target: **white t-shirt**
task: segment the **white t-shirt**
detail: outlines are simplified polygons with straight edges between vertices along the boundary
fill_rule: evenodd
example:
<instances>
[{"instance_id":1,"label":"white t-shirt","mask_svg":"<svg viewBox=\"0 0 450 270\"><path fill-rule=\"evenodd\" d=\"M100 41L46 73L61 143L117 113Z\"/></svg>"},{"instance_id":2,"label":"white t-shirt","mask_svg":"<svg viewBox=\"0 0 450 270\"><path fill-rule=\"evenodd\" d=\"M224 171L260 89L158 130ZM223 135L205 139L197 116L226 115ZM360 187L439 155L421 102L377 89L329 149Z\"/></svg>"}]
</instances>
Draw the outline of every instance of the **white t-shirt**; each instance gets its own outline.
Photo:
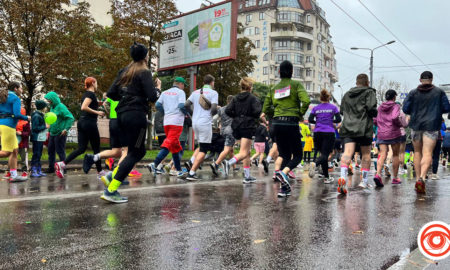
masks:
<instances>
[{"instance_id":1,"label":"white t-shirt","mask_svg":"<svg viewBox=\"0 0 450 270\"><path fill-rule=\"evenodd\" d=\"M163 121L164 126L169 125L183 126L185 116L180 110L178 106L180 103L184 104L186 100L185 92L177 87L172 88L167 90L162 93L157 101L163 105L164 111L164 123Z\"/></svg>"},{"instance_id":2,"label":"white t-shirt","mask_svg":"<svg viewBox=\"0 0 450 270\"><path fill-rule=\"evenodd\" d=\"M200 106L199 102L200 94L200 90L195 90L191 95L188 100L192 102L193 106L194 106L192 119L193 121L193 125L211 125L212 121L211 110L205 110ZM207 85L208 86L204 86L203 90L203 94L211 103L212 104L218 104L218 93Z\"/></svg>"}]
</instances>

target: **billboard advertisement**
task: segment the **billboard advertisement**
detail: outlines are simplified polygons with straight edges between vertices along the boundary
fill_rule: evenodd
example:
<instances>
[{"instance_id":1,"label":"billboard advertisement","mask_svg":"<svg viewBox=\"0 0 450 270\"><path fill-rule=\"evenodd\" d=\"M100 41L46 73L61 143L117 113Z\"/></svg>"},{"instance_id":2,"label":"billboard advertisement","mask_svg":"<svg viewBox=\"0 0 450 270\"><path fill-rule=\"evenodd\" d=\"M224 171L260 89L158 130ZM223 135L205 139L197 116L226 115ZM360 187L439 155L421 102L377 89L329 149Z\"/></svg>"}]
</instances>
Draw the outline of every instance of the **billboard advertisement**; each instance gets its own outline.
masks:
<instances>
[{"instance_id":1,"label":"billboard advertisement","mask_svg":"<svg viewBox=\"0 0 450 270\"><path fill-rule=\"evenodd\" d=\"M237 2L234 0L220 3L176 17L163 26L167 35L165 40L159 45L159 71L179 68L227 60L236 58L237 18Z\"/></svg>"}]
</instances>

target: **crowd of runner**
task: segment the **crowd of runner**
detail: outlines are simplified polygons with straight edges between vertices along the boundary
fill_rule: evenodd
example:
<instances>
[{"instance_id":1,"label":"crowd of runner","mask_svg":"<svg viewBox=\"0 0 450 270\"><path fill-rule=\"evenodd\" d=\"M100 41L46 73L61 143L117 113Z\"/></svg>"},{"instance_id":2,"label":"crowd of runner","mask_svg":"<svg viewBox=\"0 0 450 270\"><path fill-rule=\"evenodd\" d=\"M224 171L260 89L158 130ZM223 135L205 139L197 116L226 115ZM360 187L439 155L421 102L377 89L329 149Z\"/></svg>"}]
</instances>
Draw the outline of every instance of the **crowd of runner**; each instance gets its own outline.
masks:
<instances>
[{"instance_id":1,"label":"crowd of runner","mask_svg":"<svg viewBox=\"0 0 450 270\"><path fill-rule=\"evenodd\" d=\"M22 176L17 173L18 155L27 157L28 139L32 142L31 178L47 175L42 171L41 160L44 143L48 143L49 167L45 173L54 173L61 178L65 177L66 166L78 156L85 153L89 143L94 154L85 154L83 164L85 174L95 163L99 180L106 186L101 199L120 204L129 200L117 191L120 186L127 183L126 177L141 174L135 170L136 164L145 156L148 120L149 104L154 103L157 110L154 123L160 146L160 150L155 160L146 166L154 176L167 173L180 179L195 181L200 179L198 172L205 160L212 159L209 170L216 177L231 175L237 169L236 164L243 163L243 184L250 184L258 180L250 173L253 164L267 175L273 162L273 180L280 185L278 196L285 197L291 194L291 182L299 178L293 172L308 171L309 177L323 180L323 184L333 184L334 178L328 173L335 170L341 172L337 182L337 192L346 195L355 170L360 169L361 180L358 187L364 189L372 188L369 176L374 158L373 183L381 189L392 174L391 186L403 183L399 176L409 169L414 170L416 179L415 190L419 193L425 193L430 168L432 180L438 179L437 173L441 158L444 167L450 159L450 129L446 129L443 114L450 113L450 104L444 91L432 84L433 74L427 70L420 75L420 85L409 93L401 105L397 100L397 91L390 89L385 92L384 102L377 104L376 90L369 86L369 77L360 73L356 78L356 85L344 94L340 108L331 103L331 93L325 89L320 92L319 103L306 116L311 101L301 82L292 80L293 66L289 61L281 62L279 70L280 82L271 88L263 100L252 94L254 80L246 77L239 82L240 92L234 96L228 96L225 106L219 106L219 95L214 89L215 77L207 74L203 79L203 86L186 98L184 77L176 77L170 89L161 92L161 80L153 80L148 64L148 50L144 45L135 43L129 48L132 62L120 71L108 91L101 111L96 94L98 87L96 79L88 76L85 81L85 91L81 100L81 114L77 122L78 148L66 157L65 148L67 135L74 122L74 117L55 92L46 93L44 100L35 100L35 110L29 118L21 108L22 85L16 82L10 83L7 89L0 90L0 126L1 146L0 157L9 157L9 170L4 177L11 182L27 180L28 164L24 157L25 166ZM106 114L109 118L110 150L100 152L100 137L96 119ZM188 161L182 164L183 153L191 127L198 146ZM45 122L45 110L55 113L57 121L49 125ZM102 169L102 159L106 160L109 172ZM61 161L55 162L56 152ZM170 152L172 160L165 160ZM252 144L255 152L252 156Z\"/></svg>"}]
</instances>

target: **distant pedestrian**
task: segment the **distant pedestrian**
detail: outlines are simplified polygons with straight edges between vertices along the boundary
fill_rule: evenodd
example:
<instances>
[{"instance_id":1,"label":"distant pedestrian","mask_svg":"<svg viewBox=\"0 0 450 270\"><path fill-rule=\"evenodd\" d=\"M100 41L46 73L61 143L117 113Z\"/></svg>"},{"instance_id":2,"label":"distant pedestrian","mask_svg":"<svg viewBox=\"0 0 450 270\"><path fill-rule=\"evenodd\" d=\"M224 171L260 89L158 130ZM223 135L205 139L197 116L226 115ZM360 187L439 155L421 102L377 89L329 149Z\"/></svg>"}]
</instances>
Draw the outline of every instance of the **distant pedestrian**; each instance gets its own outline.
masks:
<instances>
[{"instance_id":1,"label":"distant pedestrian","mask_svg":"<svg viewBox=\"0 0 450 270\"><path fill-rule=\"evenodd\" d=\"M41 160L44 143L47 138L47 132L46 124L44 118L44 111L48 104L41 100L36 100L35 105L36 109L31 116L31 135L32 147L33 153L31 161L31 177L39 177L46 176L46 174L42 172Z\"/></svg>"}]
</instances>

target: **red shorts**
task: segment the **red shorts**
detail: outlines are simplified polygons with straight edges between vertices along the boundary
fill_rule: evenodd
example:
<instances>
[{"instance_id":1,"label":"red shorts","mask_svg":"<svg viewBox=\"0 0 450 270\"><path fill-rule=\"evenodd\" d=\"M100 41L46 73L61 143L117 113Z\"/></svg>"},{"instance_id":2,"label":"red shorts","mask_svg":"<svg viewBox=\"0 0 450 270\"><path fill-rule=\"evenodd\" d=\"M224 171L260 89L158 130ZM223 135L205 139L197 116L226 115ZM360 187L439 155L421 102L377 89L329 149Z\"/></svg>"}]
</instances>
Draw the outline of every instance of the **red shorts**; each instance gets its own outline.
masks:
<instances>
[{"instance_id":1,"label":"red shorts","mask_svg":"<svg viewBox=\"0 0 450 270\"><path fill-rule=\"evenodd\" d=\"M163 127L166 135L166 138L162 144L161 147L167 148L171 153L177 153L181 151L182 149L179 139L183 129L183 126L167 125Z\"/></svg>"}]
</instances>

